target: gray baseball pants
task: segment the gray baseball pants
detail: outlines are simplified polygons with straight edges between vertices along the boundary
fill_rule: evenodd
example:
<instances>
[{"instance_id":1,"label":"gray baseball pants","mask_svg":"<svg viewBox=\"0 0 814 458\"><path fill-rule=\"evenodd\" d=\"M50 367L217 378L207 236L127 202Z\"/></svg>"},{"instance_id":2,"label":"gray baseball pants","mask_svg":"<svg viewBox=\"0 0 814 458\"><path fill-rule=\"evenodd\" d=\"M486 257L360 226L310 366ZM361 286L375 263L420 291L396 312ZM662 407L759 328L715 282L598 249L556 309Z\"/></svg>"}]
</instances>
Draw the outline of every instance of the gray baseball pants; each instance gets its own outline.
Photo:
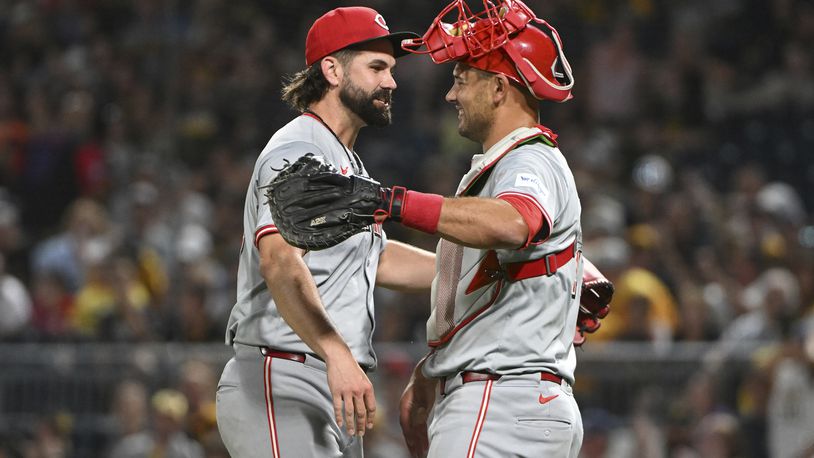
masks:
<instances>
[{"instance_id":1,"label":"gray baseball pants","mask_svg":"<svg viewBox=\"0 0 814 458\"><path fill-rule=\"evenodd\" d=\"M583 429L581 416L570 385L564 381L557 383L540 379L540 373L513 376L504 376L497 380L463 382L460 374L446 379L444 385L444 394L437 399L429 429L430 446L428 456L434 458L467 457L499 458L516 457L557 458L577 458L583 438Z\"/></svg>"},{"instance_id":2,"label":"gray baseball pants","mask_svg":"<svg viewBox=\"0 0 814 458\"><path fill-rule=\"evenodd\" d=\"M232 458L289 458L328 457L359 458L363 456L362 439L348 435L346 430L339 428L334 418L332 398L328 387L325 363L308 355L304 363L264 355L258 347L234 344L235 356L226 364L218 386L216 400L218 429Z\"/></svg>"}]
</instances>

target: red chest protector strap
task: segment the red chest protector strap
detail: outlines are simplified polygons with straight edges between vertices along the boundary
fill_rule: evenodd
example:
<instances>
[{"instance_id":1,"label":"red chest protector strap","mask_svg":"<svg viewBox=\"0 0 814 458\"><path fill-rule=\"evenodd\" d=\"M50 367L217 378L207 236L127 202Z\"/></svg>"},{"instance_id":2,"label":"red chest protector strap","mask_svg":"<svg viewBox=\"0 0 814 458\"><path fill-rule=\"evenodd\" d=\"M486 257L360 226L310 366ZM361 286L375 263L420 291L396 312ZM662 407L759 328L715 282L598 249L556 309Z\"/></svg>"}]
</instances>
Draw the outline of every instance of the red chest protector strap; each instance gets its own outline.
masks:
<instances>
[{"instance_id":1,"label":"red chest protector strap","mask_svg":"<svg viewBox=\"0 0 814 458\"><path fill-rule=\"evenodd\" d=\"M492 283L502 278L512 281L516 281L545 275L550 276L556 273L559 267L570 261L575 256L576 240L559 252L549 254L539 259L521 262L509 263L501 265L494 250L489 250L479 265L477 272L468 286L466 292L468 294L482 287Z\"/></svg>"}]
</instances>

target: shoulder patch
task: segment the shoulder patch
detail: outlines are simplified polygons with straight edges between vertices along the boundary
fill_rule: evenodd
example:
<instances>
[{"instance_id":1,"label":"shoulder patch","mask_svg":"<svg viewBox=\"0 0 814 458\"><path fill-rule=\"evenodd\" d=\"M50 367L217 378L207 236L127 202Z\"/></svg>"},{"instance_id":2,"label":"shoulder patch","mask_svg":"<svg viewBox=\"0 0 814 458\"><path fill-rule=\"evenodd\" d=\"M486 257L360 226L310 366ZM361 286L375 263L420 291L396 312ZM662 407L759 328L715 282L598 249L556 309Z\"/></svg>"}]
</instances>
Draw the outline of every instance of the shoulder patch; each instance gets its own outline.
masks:
<instances>
[{"instance_id":1,"label":"shoulder patch","mask_svg":"<svg viewBox=\"0 0 814 458\"><path fill-rule=\"evenodd\" d=\"M516 187L526 187L534 189L538 191L543 191L543 187L540 178L532 174L528 173L517 173L514 185Z\"/></svg>"}]
</instances>

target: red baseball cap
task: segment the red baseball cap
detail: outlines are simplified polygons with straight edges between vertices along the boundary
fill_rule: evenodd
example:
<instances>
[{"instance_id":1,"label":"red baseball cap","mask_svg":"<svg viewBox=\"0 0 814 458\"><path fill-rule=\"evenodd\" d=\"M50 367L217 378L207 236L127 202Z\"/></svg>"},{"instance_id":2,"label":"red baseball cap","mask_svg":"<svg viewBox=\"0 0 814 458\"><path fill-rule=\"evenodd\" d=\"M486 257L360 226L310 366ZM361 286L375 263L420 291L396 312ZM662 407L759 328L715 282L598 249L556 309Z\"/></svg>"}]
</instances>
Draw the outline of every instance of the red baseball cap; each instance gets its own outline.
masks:
<instances>
[{"instance_id":1,"label":"red baseball cap","mask_svg":"<svg viewBox=\"0 0 814 458\"><path fill-rule=\"evenodd\" d=\"M332 53L351 46L382 38L387 39L393 43L394 57L400 57L408 53L401 48L401 40L408 38L418 38L417 34L410 32L398 32L390 33L389 28L381 14L371 8L363 7L344 7L334 9L317 19L311 27L306 38L305 53L307 66Z\"/></svg>"}]
</instances>

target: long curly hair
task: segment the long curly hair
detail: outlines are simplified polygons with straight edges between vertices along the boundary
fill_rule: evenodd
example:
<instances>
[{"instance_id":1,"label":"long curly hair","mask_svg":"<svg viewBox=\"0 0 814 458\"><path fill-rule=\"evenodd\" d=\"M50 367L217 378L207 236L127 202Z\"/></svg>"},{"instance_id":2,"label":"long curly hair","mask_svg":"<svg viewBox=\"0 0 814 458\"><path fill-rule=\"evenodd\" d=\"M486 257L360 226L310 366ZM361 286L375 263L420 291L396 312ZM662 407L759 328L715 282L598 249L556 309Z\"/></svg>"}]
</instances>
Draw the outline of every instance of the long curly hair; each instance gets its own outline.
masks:
<instances>
[{"instance_id":1,"label":"long curly hair","mask_svg":"<svg viewBox=\"0 0 814 458\"><path fill-rule=\"evenodd\" d=\"M321 67L321 59L307 68L287 77L282 89L282 100L288 104L291 108L300 112L304 112L314 103L322 99L325 95L330 86L323 73ZM358 52L352 49L344 49L330 54L337 59L344 70Z\"/></svg>"}]
</instances>

